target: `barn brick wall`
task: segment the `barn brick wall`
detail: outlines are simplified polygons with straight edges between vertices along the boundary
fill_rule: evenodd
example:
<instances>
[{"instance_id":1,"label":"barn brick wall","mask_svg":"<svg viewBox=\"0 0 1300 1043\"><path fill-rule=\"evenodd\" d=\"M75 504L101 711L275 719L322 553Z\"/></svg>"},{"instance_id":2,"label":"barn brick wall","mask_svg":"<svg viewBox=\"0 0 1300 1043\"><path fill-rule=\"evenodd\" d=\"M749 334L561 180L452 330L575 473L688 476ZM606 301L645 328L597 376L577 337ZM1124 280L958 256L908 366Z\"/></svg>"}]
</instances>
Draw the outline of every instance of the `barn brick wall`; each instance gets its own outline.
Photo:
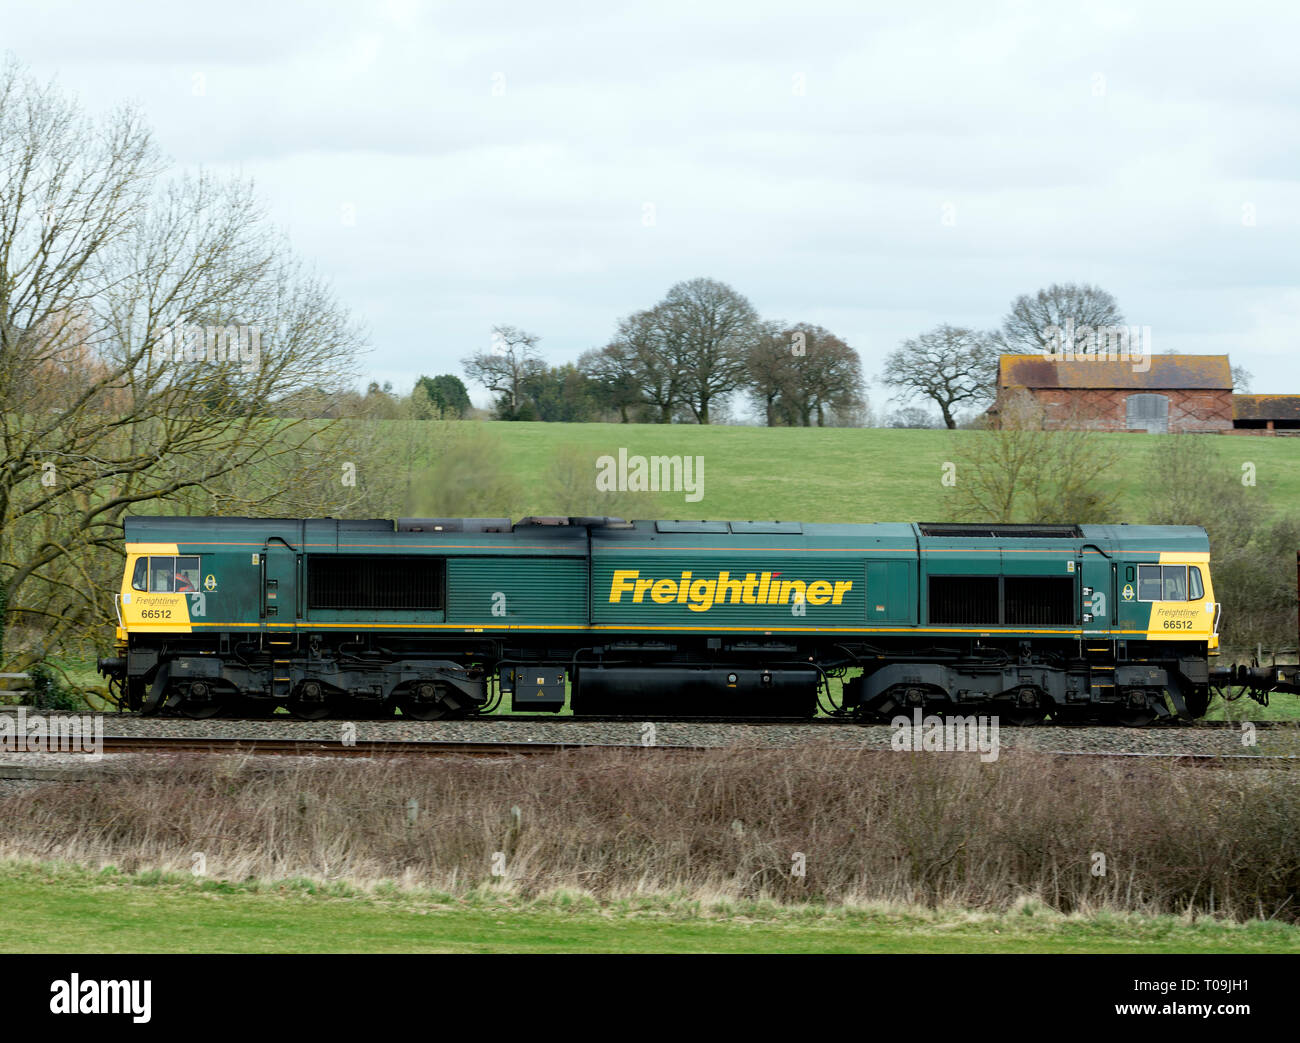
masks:
<instances>
[{"instance_id":1,"label":"barn brick wall","mask_svg":"<svg viewBox=\"0 0 1300 1043\"><path fill-rule=\"evenodd\" d=\"M1169 401L1168 425L1170 433L1231 431L1233 427L1233 398L1231 389L1153 389L1141 391L1126 389L1027 389L1045 408L1050 422L1067 427L1087 427L1110 431L1127 431L1127 398L1135 393L1155 393L1165 395Z\"/></svg>"}]
</instances>

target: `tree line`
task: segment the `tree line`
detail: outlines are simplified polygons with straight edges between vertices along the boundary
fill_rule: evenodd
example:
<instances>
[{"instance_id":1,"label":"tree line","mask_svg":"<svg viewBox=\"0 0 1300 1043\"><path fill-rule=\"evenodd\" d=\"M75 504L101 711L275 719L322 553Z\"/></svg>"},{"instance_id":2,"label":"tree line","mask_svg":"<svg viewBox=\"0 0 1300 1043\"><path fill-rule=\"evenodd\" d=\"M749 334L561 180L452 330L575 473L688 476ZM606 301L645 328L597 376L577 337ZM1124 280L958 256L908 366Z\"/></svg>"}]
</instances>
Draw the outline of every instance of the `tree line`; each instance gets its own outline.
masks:
<instances>
[{"instance_id":1,"label":"tree line","mask_svg":"<svg viewBox=\"0 0 1300 1043\"><path fill-rule=\"evenodd\" d=\"M856 351L832 332L813 324L763 320L747 298L725 283L704 277L676 283L656 305L622 318L608 344L585 352L576 362L553 366L541 359L537 335L509 326L494 327L491 346L464 359L465 374L493 392L492 416L500 420L593 421L709 424L731 415L729 409L739 395L747 397L768 426L843 426L860 424L867 405L861 361Z\"/></svg>"},{"instance_id":2,"label":"tree line","mask_svg":"<svg viewBox=\"0 0 1300 1043\"><path fill-rule=\"evenodd\" d=\"M494 394L489 415L498 420L599 421L706 424L732 418L738 395L746 399L760 422L768 426L850 426L872 423L860 356L842 338L818 325L763 320L745 296L718 280L699 278L676 283L655 306L620 319L609 343L586 352L574 363L551 365L540 355L538 335L507 325L494 326L491 347L463 359L464 373ZM1114 349L1118 338L1129 336L1125 317L1114 295L1092 284L1054 283L1031 294L1017 295L998 329L984 330L944 323L905 340L886 356L878 381L893 392L898 408L882 419L885 427L954 427L977 418L997 397L999 355L1068 352L1081 356ZM461 379L450 374L418 380L415 398L429 401L440 416L470 416L469 396ZM1244 390L1250 374L1234 366L1234 381Z\"/></svg>"}]
</instances>

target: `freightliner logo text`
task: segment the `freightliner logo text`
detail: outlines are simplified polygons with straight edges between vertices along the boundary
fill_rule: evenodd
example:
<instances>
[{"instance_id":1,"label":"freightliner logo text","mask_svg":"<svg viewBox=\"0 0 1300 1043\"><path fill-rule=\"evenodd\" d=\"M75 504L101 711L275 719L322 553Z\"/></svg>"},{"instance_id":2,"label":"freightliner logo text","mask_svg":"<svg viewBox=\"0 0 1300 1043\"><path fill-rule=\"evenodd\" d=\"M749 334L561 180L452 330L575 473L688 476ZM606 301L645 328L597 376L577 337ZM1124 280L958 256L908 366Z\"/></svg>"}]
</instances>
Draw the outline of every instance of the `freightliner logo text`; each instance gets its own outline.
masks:
<instances>
[{"instance_id":1,"label":"freightliner logo text","mask_svg":"<svg viewBox=\"0 0 1300 1043\"><path fill-rule=\"evenodd\" d=\"M840 605L853 586L853 581L803 580L782 580L775 572L747 573L742 577L723 570L711 578L693 578L692 571L683 571L678 578L642 578L639 570L615 570L610 588L609 603L622 603L625 593L633 603L686 604L692 611L703 612L718 604L761 605L781 605L801 602L811 606Z\"/></svg>"}]
</instances>

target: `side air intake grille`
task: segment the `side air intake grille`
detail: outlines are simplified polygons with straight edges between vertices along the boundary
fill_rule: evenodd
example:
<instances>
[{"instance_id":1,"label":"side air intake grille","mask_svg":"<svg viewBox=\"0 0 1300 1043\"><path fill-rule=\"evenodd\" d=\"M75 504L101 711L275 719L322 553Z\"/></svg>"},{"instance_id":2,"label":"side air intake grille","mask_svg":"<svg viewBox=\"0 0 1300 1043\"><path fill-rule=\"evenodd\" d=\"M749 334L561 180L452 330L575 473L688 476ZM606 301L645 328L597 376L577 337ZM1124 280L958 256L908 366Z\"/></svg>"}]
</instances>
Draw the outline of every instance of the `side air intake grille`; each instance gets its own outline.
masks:
<instances>
[{"instance_id":1,"label":"side air intake grille","mask_svg":"<svg viewBox=\"0 0 1300 1043\"><path fill-rule=\"evenodd\" d=\"M315 609L360 610L403 610L436 611L443 610L444 559L421 556L311 555L307 559L309 608Z\"/></svg>"},{"instance_id":2,"label":"side air intake grille","mask_svg":"<svg viewBox=\"0 0 1300 1043\"><path fill-rule=\"evenodd\" d=\"M1006 625L1072 625L1076 624L1074 581L1071 577L1009 577L1004 578L1005 620Z\"/></svg>"},{"instance_id":3,"label":"side air intake grille","mask_svg":"<svg viewBox=\"0 0 1300 1043\"><path fill-rule=\"evenodd\" d=\"M999 577L971 576L951 577L934 576L929 579L929 619L931 624L952 625L996 626L999 619Z\"/></svg>"}]
</instances>

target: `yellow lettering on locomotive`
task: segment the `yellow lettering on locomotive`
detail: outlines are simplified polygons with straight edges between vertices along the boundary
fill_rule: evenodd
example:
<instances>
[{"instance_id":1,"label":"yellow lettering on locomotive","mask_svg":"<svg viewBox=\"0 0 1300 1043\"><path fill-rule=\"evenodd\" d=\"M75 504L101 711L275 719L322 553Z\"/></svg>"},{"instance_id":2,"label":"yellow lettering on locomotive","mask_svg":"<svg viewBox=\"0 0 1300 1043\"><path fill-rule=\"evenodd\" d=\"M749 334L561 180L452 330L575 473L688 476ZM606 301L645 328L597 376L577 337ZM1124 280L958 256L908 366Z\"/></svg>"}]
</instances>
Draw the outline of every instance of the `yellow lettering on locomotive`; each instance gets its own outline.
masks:
<instances>
[{"instance_id":1,"label":"yellow lettering on locomotive","mask_svg":"<svg viewBox=\"0 0 1300 1043\"><path fill-rule=\"evenodd\" d=\"M853 580L784 580L769 572L737 574L724 570L711 577L695 577L690 570L682 571L679 577L643 577L638 569L618 569L613 572L608 601L612 604L622 603L626 594L632 604L685 604L692 612L706 612L716 605L781 605L800 602L816 606L841 605L854 586Z\"/></svg>"}]
</instances>

